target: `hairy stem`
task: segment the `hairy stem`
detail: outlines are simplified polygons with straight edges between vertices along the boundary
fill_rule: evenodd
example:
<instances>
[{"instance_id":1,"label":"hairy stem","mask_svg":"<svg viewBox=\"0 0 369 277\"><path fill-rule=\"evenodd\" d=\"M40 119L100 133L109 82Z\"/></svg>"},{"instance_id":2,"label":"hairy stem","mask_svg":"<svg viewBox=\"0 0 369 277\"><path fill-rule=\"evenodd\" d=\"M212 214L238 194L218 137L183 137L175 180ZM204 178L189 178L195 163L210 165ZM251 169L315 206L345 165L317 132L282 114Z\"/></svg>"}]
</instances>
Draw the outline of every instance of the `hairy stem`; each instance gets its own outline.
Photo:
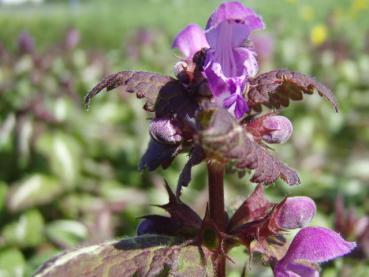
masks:
<instances>
[{"instance_id":1,"label":"hairy stem","mask_svg":"<svg viewBox=\"0 0 369 277\"><path fill-rule=\"evenodd\" d=\"M221 232L225 231L226 220L225 216L224 199L224 165L216 161L209 161L207 166L208 170L209 204L210 216ZM216 268L218 277L225 277L225 257L218 255L216 259Z\"/></svg>"}]
</instances>

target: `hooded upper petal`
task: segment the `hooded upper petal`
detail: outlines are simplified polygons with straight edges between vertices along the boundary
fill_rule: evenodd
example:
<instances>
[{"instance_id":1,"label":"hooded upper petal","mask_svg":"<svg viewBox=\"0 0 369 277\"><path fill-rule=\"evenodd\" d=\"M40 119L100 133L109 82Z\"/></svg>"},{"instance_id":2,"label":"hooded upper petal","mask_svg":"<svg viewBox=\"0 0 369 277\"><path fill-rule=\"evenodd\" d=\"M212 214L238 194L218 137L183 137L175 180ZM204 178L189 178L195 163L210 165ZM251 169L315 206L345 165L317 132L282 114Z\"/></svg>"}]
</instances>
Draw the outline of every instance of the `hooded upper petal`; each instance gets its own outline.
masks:
<instances>
[{"instance_id":1,"label":"hooded upper petal","mask_svg":"<svg viewBox=\"0 0 369 277\"><path fill-rule=\"evenodd\" d=\"M225 21L230 21L230 20L248 25L248 28L252 31L256 29L261 29L265 26L263 21L261 17L259 16L250 8L245 7L243 4L237 1L222 3L212 14L209 19L207 23L206 29L212 28Z\"/></svg>"},{"instance_id":2,"label":"hooded upper petal","mask_svg":"<svg viewBox=\"0 0 369 277\"><path fill-rule=\"evenodd\" d=\"M207 62L215 62L220 64L224 75L227 77L232 77L246 74L249 76L255 75L257 71L257 62L255 57L255 53L245 47L241 47L252 31L264 27L264 24L261 18L251 9L246 7L239 2L228 2L220 5L216 11L210 16L206 29L206 37L210 47L207 58Z\"/></svg>"},{"instance_id":3,"label":"hooded upper petal","mask_svg":"<svg viewBox=\"0 0 369 277\"><path fill-rule=\"evenodd\" d=\"M337 233L329 229L321 227L307 227L302 229L301 229L292 242L286 254L275 266L274 271L276 276L280 277L284 276L319 276L317 269L314 269L314 264L325 262L349 253L356 247L356 243L346 241ZM300 273L305 271L310 273L309 274L303 275Z\"/></svg>"},{"instance_id":4,"label":"hooded upper petal","mask_svg":"<svg viewBox=\"0 0 369 277\"><path fill-rule=\"evenodd\" d=\"M203 48L209 48L209 45L205 36L205 34L202 28L196 24L190 24L183 29L183 30L178 33L173 42L172 47L174 48L178 48L186 58L192 58L195 53L199 51Z\"/></svg>"},{"instance_id":5,"label":"hooded upper petal","mask_svg":"<svg viewBox=\"0 0 369 277\"><path fill-rule=\"evenodd\" d=\"M264 29L264 23L261 17L256 14L252 9L245 7L241 2L227 2L220 5L209 18L206 28L206 37L209 43L210 47L214 49L223 48L219 46L224 46L225 40L229 45L231 47L237 47L242 45L252 32L257 29Z\"/></svg>"}]
</instances>

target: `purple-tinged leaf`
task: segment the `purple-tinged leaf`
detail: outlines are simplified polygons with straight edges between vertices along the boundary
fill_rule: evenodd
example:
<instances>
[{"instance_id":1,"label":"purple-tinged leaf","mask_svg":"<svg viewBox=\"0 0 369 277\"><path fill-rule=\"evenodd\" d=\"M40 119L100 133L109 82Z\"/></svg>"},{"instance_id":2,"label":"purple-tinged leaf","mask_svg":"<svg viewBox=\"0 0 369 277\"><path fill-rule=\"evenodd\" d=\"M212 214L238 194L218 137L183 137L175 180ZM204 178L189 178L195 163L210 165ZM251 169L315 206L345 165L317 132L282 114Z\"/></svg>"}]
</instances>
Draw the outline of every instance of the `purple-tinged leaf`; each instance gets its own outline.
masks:
<instances>
[{"instance_id":1,"label":"purple-tinged leaf","mask_svg":"<svg viewBox=\"0 0 369 277\"><path fill-rule=\"evenodd\" d=\"M105 276L113 277L130 276L145 276L149 277L160 276L215 276L212 260L211 261L212 253L204 247L191 245L182 244L183 240L173 237L150 235L147 235L139 237L117 241L103 243L65 252L52 258L42 265L33 276L40 277L91 276Z\"/></svg>"},{"instance_id":2,"label":"purple-tinged leaf","mask_svg":"<svg viewBox=\"0 0 369 277\"><path fill-rule=\"evenodd\" d=\"M346 238L351 237L355 237L355 230L358 225L359 220L352 209L347 211L345 208L343 198L341 197L337 197L335 203L335 224L334 229L338 232L344 237Z\"/></svg>"},{"instance_id":3,"label":"purple-tinged leaf","mask_svg":"<svg viewBox=\"0 0 369 277\"><path fill-rule=\"evenodd\" d=\"M358 216L353 208L347 209L345 207L343 198L339 196L336 198L335 209L335 224L334 229L339 233L346 239L352 239L356 241L358 245L354 252L351 256L360 259L369 257L369 219L367 216L361 217Z\"/></svg>"},{"instance_id":4,"label":"purple-tinged leaf","mask_svg":"<svg viewBox=\"0 0 369 277\"><path fill-rule=\"evenodd\" d=\"M173 220L182 224L182 225L189 226L195 229L199 229L202 221L195 211L194 211L187 205L180 200L172 191L167 183L165 183L165 187L169 197L169 201L167 204L163 205L158 205L158 207L160 207L166 210L170 215Z\"/></svg>"},{"instance_id":5,"label":"purple-tinged leaf","mask_svg":"<svg viewBox=\"0 0 369 277\"><path fill-rule=\"evenodd\" d=\"M137 235L152 234L157 234L166 235L177 236L188 238L194 238L198 233L201 227L202 221L200 217L187 205L182 202L177 195L174 194L167 183L165 183L165 187L167 191L169 198L169 202L164 205L155 205L158 207L162 208L167 211L170 215L170 217L161 216L157 215L151 215L143 216L141 221L137 229Z\"/></svg>"},{"instance_id":6,"label":"purple-tinged leaf","mask_svg":"<svg viewBox=\"0 0 369 277\"><path fill-rule=\"evenodd\" d=\"M143 72L139 71L124 71L112 74L106 77L88 93L85 99L85 104L88 106L92 98L105 88L108 91L121 86L124 92L131 93L135 93L138 99L144 98L145 102L144 109L150 112L155 112L156 117L167 117L171 118L177 116L179 119L186 120L186 116L192 118L198 106L195 100L189 97L188 92L179 81L168 76L164 76L156 73Z\"/></svg>"},{"instance_id":7,"label":"purple-tinged leaf","mask_svg":"<svg viewBox=\"0 0 369 277\"><path fill-rule=\"evenodd\" d=\"M320 227L307 227L300 230L293 240L286 254L281 260L277 262L274 268L275 276L281 277L284 276L319 276L316 266L314 268L314 264L325 262L347 254L351 252L356 247L356 243L346 241L337 233L329 229Z\"/></svg>"},{"instance_id":8,"label":"purple-tinged leaf","mask_svg":"<svg viewBox=\"0 0 369 277\"><path fill-rule=\"evenodd\" d=\"M214 251L214 256L221 255L226 256L225 245L226 239L233 239L233 237L228 236L226 233L221 231L218 227L214 220L211 216L209 207L207 204L206 211L204 217L202 221L201 229L199 230L198 237L200 240L201 244Z\"/></svg>"},{"instance_id":9,"label":"purple-tinged leaf","mask_svg":"<svg viewBox=\"0 0 369 277\"><path fill-rule=\"evenodd\" d=\"M266 148L258 144L252 139L252 135L246 131L244 127L239 124L226 110L220 109L208 110L201 113L199 121L202 122L203 129L199 134L199 141L208 156L224 161L231 161L235 163L235 167L241 169L249 169L254 170L251 181L256 183L269 184L281 178L290 185L298 184L300 181L297 173L282 162L270 154Z\"/></svg>"},{"instance_id":10,"label":"purple-tinged leaf","mask_svg":"<svg viewBox=\"0 0 369 277\"><path fill-rule=\"evenodd\" d=\"M265 105L269 108L275 108L288 107L290 100L303 100L303 94L313 94L316 89L319 95L325 98L333 105L334 109L338 112L338 106L335 97L329 88L313 79L313 78L303 74L283 69L277 69L260 75L250 81L250 88L247 94L249 107L257 111L261 111L261 105Z\"/></svg>"},{"instance_id":11,"label":"purple-tinged leaf","mask_svg":"<svg viewBox=\"0 0 369 277\"><path fill-rule=\"evenodd\" d=\"M310 223L316 212L316 206L313 200L308 197L301 196L299 197L289 197L278 206L273 216L273 219L277 226L278 227L284 229L292 229L301 228L306 226Z\"/></svg>"},{"instance_id":12,"label":"purple-tinged leaf","mask_svg":"<svg viewBox=\"0 0 369 277\"><path fill-rule=\"evenodd\" d=\"M264 217L268 214L268 211L272 208L273 204L266 199L264 195L264 186L261 184L259 184L252 193L242 204L236 211L230 220L228 227L230 230L238 225L243 224L260 219Z\"/></svg>"}]
</instances>

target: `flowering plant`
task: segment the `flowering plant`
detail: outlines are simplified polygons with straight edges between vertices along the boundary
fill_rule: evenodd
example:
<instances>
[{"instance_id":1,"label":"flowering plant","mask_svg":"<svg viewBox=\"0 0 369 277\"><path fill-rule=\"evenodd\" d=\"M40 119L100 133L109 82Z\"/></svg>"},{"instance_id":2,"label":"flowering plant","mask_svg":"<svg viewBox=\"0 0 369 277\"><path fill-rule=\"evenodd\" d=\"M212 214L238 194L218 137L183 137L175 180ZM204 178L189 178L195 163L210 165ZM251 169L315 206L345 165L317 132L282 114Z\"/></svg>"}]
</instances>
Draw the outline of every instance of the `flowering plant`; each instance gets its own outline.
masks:
<instances>
[{"instance_id":1,"label":"flowering plant","mask_svg":"<svg viewBox=\"0 0 369 277\"><path fill-rule=\"evenodd\" d=\"M244 245L251 258L258 252L277 276L319 276L319 264L349 253L355 246L355 242L347 242L337 232L321 227L309 227L309 223L315 214L316 208L314 201L307 197L287 197L279 203L270 202L264 195L265 187L280 178L290 185L296 185L301 182L296 172L271 154L268 144L286 143L292 134L293 126L289 119L279 114L281 108L287 107L292 100L301 100L304 94L311 94L315 91L325 98L338 110L335 98L327 87L304 74L280 69L258 75L258 65L255 52L248 43L248 38L253 31L264 28L264 20L251 9L238 2L228 2L222 4L212 13L204 31L197 24L190 24L177 35L172 46L179 49L183 56L174 67L175 78L154 73L134 71L124 71L107 76L86 97L86 104L103 89L110 90L121 87L123 92L133 93L145 102L144 109L154 114L150 126L150 143L140 162L140 169L154 170L160 167L167 168L179 153L189 153L189 159L179 176L175 194L166 183L169 202L161 206L171 216L145 215L137 228L138 237L131 241L126 241L100 246L98 254L88 256L86 264L102 257L111 262L103 264L93 272L108 272L110 276L156 276L160 274L203 276L225 276L225 266L228 251L237 245ZM252 172L250 181L258 184L253 192L230 217L225 213L223 180L226 167L243 173ZM209 189L209 202L204 216L200 216L180 199L182 189L190 184L192 167L206 161L208 171ZM67 265L72 265L75 258L87 252L80 250L71 255L67 253L60 257L57 265L50 263L38 271L40 276L65 272ZM289 245L285 236L291 229L300 229ZM272 110L263 113L263 107Z\"/></svg>"}]
</instances>

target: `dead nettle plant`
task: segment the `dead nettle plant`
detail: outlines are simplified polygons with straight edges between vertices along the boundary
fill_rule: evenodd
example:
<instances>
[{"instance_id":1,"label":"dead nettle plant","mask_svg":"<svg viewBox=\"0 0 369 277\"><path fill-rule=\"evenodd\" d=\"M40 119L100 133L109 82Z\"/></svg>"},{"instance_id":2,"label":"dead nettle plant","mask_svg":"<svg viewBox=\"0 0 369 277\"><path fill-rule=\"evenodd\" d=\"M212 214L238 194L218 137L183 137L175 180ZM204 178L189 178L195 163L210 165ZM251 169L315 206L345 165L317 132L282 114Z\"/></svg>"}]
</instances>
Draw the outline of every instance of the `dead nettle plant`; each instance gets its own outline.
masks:
<instances>
[{"instance_id":1,"label":"dead nettle plant","mask_svg":"<svg viewBox=\"0 0 369 277\"><path fill-rule=\"evenodd\" d=\"M300 184L298 173L270 153L270 144L286 143L292 134L293 126L289 119L279 114L280 109L288 106L291 100L302 100L304 94L312 94L316 91L333 105L334 109L338 111L336 100L329 89L309 76L283 69L278 69L258 75L258 65L255 52L251 47L248 39L251 33L265 27L262 18L239 2L228 2L220 5L211 15L204 30L196 24L190 24L177 35L172 45L184 55L174 67L175 77L164 76L157 73L134 71L123 71L108 76L89 92L85 99L88 107L92 98L105 89L109 91L121 86L123 93L133 93L145 102L144 109L153 115L150 125L151 140L139 164L140 170L154 170L159 167L168 168L179 153L189 153L188 161L180 174L175 192L166 184L169 200L167 204L159 206L167 211L170 216L146 215L139 224L135 238L88 247L65 253L47 262L36 275L45 276L144 276L224 276L228 250L243 244L251 259L255 253L261 254L264 264L271 267L275 276L319 276L319 264L349 253L355 247L355 243L345 241L337 232L321 227L307 227L317 210L313 200L305 196L287 197L279 203L270 202L264 195L265 187L280 178L290 185ZM256 188L232 215L226 215L224 204L224 182L225 166L251 174L251 182L257 183ZM180 200L182 189L191 183L191 168L202 162L207 163L209 200L205 215L201 216ZM285 237L289 230L300 228L290 244ZM263 106L270 111L262 112Z\"/></svg>"}]
</instances>

